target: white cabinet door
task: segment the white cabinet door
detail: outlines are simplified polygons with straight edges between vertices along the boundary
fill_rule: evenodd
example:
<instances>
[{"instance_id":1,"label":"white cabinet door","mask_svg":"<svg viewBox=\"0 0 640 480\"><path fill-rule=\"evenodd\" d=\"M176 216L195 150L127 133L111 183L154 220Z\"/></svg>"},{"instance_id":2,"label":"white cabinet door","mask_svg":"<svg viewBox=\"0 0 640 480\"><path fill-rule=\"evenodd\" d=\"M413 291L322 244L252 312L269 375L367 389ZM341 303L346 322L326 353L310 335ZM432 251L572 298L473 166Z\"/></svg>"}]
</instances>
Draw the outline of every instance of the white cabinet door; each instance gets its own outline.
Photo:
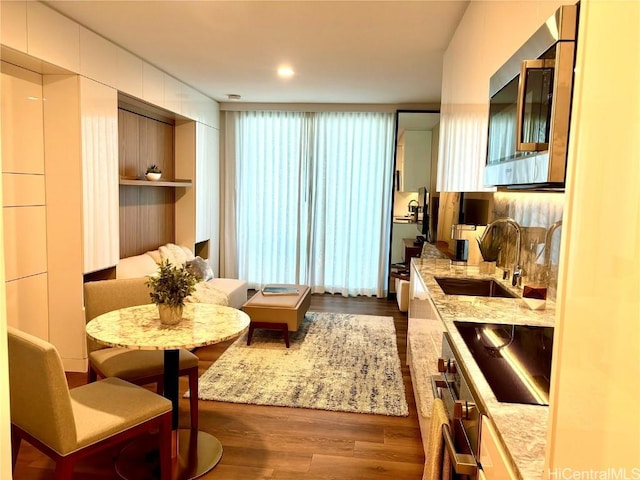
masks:
<instances>
[{"instance_id":1,"label":"white cabinet door","mask_svg":"<svg viewBox=\"0 0 640 480\"><path fill-rule=\"evenodd\" d=\"M0 44L10 47L21 52L27 52L27 24L26 1L2 1L0 4Z\"/></svg>"},{"instance_id":2,"label":"white cabinet door","mask_svg":"<svg viewBox=\"0 0 640 480\"><path fill-rule=\"evenodd\" d=\"M83 217L84 260L83 271L87 273L114 266L119 258L119 199L118 176L118 129L117 90L80 76L80 94L82 153Z\"/></svg>"},{"instance_id":3,"label":"white cabinet door","mask_svg":"<svg viewBox=\"0 0 640 480\"><path fill-rule=\"evenodd\" d=\"M116 88L118 80L118 55L119 47L100 36L83 27L80 27L80 73L84 76Z\"/></svg>"}]
</instances>

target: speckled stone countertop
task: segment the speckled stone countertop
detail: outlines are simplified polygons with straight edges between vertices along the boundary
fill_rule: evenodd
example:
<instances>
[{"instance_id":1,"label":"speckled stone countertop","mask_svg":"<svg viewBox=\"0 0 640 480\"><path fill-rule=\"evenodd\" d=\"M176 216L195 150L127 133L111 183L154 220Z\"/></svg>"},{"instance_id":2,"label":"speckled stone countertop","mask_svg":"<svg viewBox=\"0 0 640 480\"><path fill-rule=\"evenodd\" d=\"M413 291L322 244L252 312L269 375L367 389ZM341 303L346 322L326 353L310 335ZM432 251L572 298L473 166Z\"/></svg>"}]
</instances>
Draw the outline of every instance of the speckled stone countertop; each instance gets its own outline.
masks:
<instances>
[{"instance_id":1,"label":"speckled stone countertop","mask_svg":"<svg viewBox=\"0 0 640 480\"><path fill-rule=\"evenodd\" d=\"M454 267L449 260L421 258L413 258L412 267L420 276L429 296L435 305L441 323L440 328L449 332L455 347L460 354L477 392L481 395L486 406L488 415L493 421L520 476L524 479L540 479L543 473L548 415L548 407L498 402L492 391L455 326L454 321L482 322L546 326L553 326L555 317L555 303L548 301L544 310L531 310L521 298L505 298L445 295L433 276L447 276L480 278L489 276L479 274L477 267ZM513 287L496 275L492 276L517 295L521 295L521 289ZM428 335L437 328L431 319L427 320L423 334Z\"/></svg>"}]
</instances>

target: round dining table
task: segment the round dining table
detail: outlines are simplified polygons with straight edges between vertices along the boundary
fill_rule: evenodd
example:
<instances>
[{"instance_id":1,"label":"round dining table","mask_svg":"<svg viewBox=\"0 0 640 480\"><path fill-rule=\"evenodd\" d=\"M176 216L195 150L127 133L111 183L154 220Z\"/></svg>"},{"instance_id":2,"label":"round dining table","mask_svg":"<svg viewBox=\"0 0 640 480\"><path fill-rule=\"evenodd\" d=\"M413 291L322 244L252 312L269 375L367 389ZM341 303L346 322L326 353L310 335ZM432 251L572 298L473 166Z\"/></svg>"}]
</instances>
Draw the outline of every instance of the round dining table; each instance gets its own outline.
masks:
<instances>
[{"instance_id":1,"label":"round dining table","mask_svg":"<svg viewBox=\"0 0 640 480\"><path fill-rule=\"evenodd\" d=\"M173 412L174 447L173 452L174 478L181 480L197 478L213 468L219 461L222 455L222 446L219 440L207 432L178 428L179 400L179 349L192 349L232 339L242 333L249 327L250 319L246 313L231 307L200 303L187 303L184 308L182 321L175 325L164 325L160 323L157 306L153 304L128 307L105 313L92 319L86 326L86 334L98 343L111 347L150 350L162 350L164 354L164 396L172 402ZM150 465L148 446L132 444L123 449L116 462L116 470L121 477L130 479L153 478L154 474L143 473L140 469L157 468ZM189 395L198 395L197 391Z\"/></svg>"}]
</instances>

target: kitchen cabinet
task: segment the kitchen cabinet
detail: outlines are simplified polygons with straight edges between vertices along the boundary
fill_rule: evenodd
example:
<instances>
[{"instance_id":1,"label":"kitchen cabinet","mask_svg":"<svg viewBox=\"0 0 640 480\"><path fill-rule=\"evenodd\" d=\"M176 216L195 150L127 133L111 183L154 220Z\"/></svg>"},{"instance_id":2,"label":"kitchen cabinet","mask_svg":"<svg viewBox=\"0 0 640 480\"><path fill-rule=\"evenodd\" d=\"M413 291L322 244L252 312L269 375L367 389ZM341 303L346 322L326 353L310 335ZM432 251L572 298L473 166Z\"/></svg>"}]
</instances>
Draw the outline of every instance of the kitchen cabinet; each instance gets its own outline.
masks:
<instances>
[{"instance_id":1,"label":"kitchen cabinet","mask_svg":"<svg viewBox=\"0 0 640 480\"><path fill-rule=\"evenodd\" d=\"M581 1L570 142L567 171L565 210L561 245L557 302L559 310L558 327L554 336L550 420L545 478L579 476L631 478L639 473L638 453L640 449L640 416L637 407L640 392L640 325L640 256L637 252L640 235L638 188L640 181L638 138L638 122L640 118L640 60L637 49L639 41L640 2L613 2ZM611 248L607 235L598 232L618 232L615 248ZM616 158L615 169L602 158Z\"/></svg>"},{"instance_id":2,"label":"kitchen cabinet","mask_svg":"<svg viewBox=\"0 0 640 480\"><path fill-rule=\"evenodd\" d=\"M484 167L486 159L488 114L489 79L495 72L546 19L564 2L536 0L528 2L471 2L458 26L443 57L441 119L437 191L444 192L494 191L495 188L484 188Z\"/></svg>"},{"instance_id":3,"label":"kitchen cabinet","mask_svg":"<svg viewBox=\"0 0 640 480\"><path fill-rule=\"evenodd\" d=\"M513 468L507 454L491 419L482 414L481 419L480 452L480 462L482 466L482 471L486 480L516 480L518 477Z\"/></svg>"}]
</instances>

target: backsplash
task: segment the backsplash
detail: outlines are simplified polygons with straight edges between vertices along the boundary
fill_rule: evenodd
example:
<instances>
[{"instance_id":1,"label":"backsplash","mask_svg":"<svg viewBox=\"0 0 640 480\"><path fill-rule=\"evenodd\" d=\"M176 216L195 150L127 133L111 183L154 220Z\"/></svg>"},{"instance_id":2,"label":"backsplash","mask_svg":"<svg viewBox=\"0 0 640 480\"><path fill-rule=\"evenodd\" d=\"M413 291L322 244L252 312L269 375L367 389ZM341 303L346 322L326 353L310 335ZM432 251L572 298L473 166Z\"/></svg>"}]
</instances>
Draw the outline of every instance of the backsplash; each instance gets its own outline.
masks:
<instances>
[{"instance_id":1,"label":"backsplash","mask_svg":"<svg viewBox=\"0 0 640 480\"><path fill-rule=\"evenodd\" d=\"M564 193L526 193L496 192L493 197L493 203L492 220L501 217L509 217L513 219L522 227L521 238L521 265L524 270L522 285L543 285L547 287L547 295L549 299L555 301L557 286L557 278L562 227L561 222L563 214L564 198ZM515 259L514 252L516 237L514 229L507 225L497 225L494 229L495 233L504 238L503 247L497 265L507 268L511 271Z\"/></svg>"}]
</instances>

